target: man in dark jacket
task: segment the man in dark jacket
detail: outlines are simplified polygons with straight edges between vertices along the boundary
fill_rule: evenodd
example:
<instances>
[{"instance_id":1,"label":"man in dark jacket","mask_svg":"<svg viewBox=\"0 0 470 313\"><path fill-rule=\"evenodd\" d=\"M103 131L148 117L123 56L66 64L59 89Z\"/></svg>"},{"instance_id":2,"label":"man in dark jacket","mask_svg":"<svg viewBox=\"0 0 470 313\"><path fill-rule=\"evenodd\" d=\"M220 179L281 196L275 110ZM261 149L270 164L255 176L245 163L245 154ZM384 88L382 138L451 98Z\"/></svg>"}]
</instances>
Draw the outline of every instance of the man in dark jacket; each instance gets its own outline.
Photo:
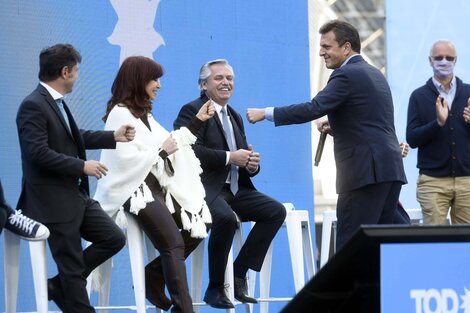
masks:
<instances>
[{"instance_id":1,"label":"man in dark jacket","mask_svg":"<svg viewBox=\"0 0 470 313\"><path fill-rule=\"evenodd\" d=\"M212 119L208 120L200 130L193 148L203 170L201 177L206 193L206 201L211 212L213 222L208 246L209 264L209 284L203 300L214 308L233 308L233 304L226 296L224 288L224 275L237 223L235 212L242 221L256 221L234 263L234 290L235 298L244 303L256 303L257 301L247 295L246 273L249 269L260 271L267 251L275 235L285 219L286 213L284 206L274 199L256 190L251 180L260 170L260 157L247 142L241 116L228 102L232 95L234 84L234 71L225 59L220 59L205 63L200 70L199 81L202 96L183 106L174 124L175 129L185 126L209 98L213 100L216 113Z\"/></svg>"},{"instance_id":2,"label":"man in dark jacket","mask_svg":"<svg viewBox=\"0 0 470 313\"><path fill-rule=\"evenodd\" d=\"M407 140L412 148L418 148L418 155L417 166L419 170L419 175L417 183L417 199L421 206L423 213L423 219L426 224L444 224L450 209L451 220L453 224L470 224L470 86L454 75L453 70L457 60L455 45L447 40L439 40L433 44L430 52L429 61L434 73L424 86L418 88L411 94L408 108L408 117L406 134Z\"/></svg>"},{"instance_id":3,"label":"man in dark jacket","mask_svg":"<svg viewBox=\"0 0 470 313\"><path fill-rule=\"evenodd\" d=\"M337 206L337 247L341 248L349 240L362 224L391 224L396 212L396 206L402 184L406 182L401 154L394 126L394 112L391 91L385 78L380 71L366 62L360 54L361 44L358 32L351 24L342 21L334 20L327 23L320 28L320 56L324 58L326 67L334 70L330 77L326 86L309 102L274 108L258 109L248 109L247 114L248 120L253 123L266 119L274 122L276 126L305 123L328 114L328 122L322 125L322 131L333 133L334 149L337 172L336 187L338 195Z\"/></svg>"},{"instance_id":4,"label":"man in dark jacket","mask_svg":"<svg viewBox=\"0 0 470 313\"><path fill-rule=\"evenodd\" d=\"M24 99L19 108L16 120L21 151L23 176L21 192L18 207L23 209L27 215L45 224L50 230L48 241L51 253L58 267L58 275L48 281L48 295L64 313L76 313L94 312L94 308L90 305L86 288L86 278L96 267L119 251L125 245L125 238L121 230L96 201L89 197L88 175L99 179L108 172L106 166L94 160L86 160L86 149L111 149L116 147L116 142L126 142L134 139L135 131L134 126L124 125L115 131L95 131L79 129L63 97L71 91L78 77L78 65L82 59L79 52L70 44L58 44L42 50L39 57L39 83L36 89ZM92 243L86 249L82 248L81 238Z\"/></svg>"}]
</instances>

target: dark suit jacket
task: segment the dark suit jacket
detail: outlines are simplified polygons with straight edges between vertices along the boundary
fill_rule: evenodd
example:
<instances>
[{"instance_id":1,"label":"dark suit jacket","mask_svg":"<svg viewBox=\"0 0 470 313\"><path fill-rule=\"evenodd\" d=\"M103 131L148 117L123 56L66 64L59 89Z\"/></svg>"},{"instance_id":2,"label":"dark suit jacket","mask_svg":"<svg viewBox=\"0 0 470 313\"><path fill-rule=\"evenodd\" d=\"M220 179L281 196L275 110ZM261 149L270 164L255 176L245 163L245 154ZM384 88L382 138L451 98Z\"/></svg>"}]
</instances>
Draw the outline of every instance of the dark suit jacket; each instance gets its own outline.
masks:
<instances>
[{"instance_id":1,"label":"dark suit jacket","mask_svg":"<svg viewBox=\"0 0 470 313\"><path fill-rule=\"evenodd\" d=\"M316 95L310 102L275 108L274 113L274 119L276 126L309 122L327 114L334 137L334 148L337 171L336 187L339 194L353 190L369 184L393 181L406 182L399 144L395 134L393 105L391 92L388 84L381 72L363 60L362 56L353 56L347 64L333 71L325 88Z\"/></svg>"},{"instance_id":2,"label":"dark suit jacket","mask_svg":"<svg viewBox=\"0 0 470 313\"><path fill-rule=\"evenodd\" d=\"M467 105L467 101L470 96L470 85L462 82L463 81L456 76L456 93L446 122L443 127L440 127L437 122L435 103L439 93L431 78L424 85L413 91L410 97L408 109L408 115L406 135L408 142L412 148L418 148L418 159L417 166L422 174L434 177L470 176L470 124L466 123L463 117L463 110Z\"/></svg>"},{"instance_id":3,"label":"dark suit jacket","mask_svg":"<svg viewBox=\"0 0 470 313\"><path fill-rule=\"evenodd\" d=\"M226 153L229 149L224 133L223 127L217 113L215 116L204 123L197 135L197 140L193 147L196 155L200 160L203 171L201 175L201 179L206 191L206 201L209 206L219 194L224 185L230 169L230 165L225 165L226 161ZM187 104L182 107L177 118L174 122L174 128L177 129L188 124L192 117L194 117L202 106L208 99L206 95L202 95L199 98ZM242 118L233 108L227 105L228 113L231 117L235 138L238 149L248 149ZM245 168L239 168L239 186L255 189L250 178L259 172L259 167L257 172L253 173L249 173Z\"/></svg>"},{"instance_id":4,"label":"dark suit jacket","mask_svg":"<svg viewBox=\"0 0 470 313\"><path fill-rule=\"evenodd\" d=\"M56 223L72 221L77 213L85 209L85 200L88 195L88 178L83 172L86 156L85 149L115 148L116 144L114 140L113 132L103 131L89 131L79 130L68 108L65 106L72 132L71 134L62 115L51 95L40 83L33 92L25 98L19 108L16 119L19 137L22 159L22 168L23 172L22 189L18 204L18 209L22 209L27 215L44 223Z\"/></svg>"}]
</instances>

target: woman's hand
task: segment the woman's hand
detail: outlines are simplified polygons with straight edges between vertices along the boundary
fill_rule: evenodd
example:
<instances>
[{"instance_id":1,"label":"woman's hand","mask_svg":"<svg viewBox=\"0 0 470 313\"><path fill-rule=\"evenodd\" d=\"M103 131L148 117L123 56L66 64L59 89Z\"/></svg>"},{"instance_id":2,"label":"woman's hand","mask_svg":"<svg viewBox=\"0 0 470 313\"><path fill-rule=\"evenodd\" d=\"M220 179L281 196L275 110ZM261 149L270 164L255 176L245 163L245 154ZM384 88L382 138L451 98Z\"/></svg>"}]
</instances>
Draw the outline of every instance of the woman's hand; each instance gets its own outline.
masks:
<instances>
[{"instance_id":1,"label":"woman's hand","mask_svg":"<svg viewBox=\"0 0 470 313\"><path fill-rule=\"evenodd\" d=\"M213 106L212 100L208 100L200 109L196 116L199 120L203 121L203 122L209 119L214 115L215 111L214 104Z\"/></svg>"},{"instance_id":2,"label":"woman's hand","mask_svg":"<svg viewBox=\"0 0 470 313\"><path fill-rule=\"evenodd\" d=\"M178 147L176 142L174 138L170 135L163 143L161 147L161 149L165 150L168 155L170 155L174 153L178 150Z\"/></svg>"}]
</instances>

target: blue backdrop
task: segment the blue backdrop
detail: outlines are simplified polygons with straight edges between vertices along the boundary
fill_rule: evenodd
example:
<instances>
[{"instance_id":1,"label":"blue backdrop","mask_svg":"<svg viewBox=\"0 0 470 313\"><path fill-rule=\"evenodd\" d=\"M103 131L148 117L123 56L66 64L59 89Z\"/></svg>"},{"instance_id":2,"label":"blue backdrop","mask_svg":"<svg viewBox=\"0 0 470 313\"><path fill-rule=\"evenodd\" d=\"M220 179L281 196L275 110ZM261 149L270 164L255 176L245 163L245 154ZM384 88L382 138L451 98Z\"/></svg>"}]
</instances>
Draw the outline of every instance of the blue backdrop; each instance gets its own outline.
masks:
<instances>
[{"instance_id":1,"label":"blue backdrop","mask_svg":"<svg viewBox=\"0 0 470 313\"><path fill-rule=\"evenodd\" d=\"M416 313L444 312L449 313L466 313L470 311L470 290L468 290L468 283L470 279L470 273L468 269L468 261L470 257L470 243L420 243L398 244L381 244L381 313L411 312Z\"/></svg>"},{"instance_id":2,"label":"blue backdrop","mask_svg":"<svg viewBox=\"0 0 470 313\"><path fill-rule=\"evenodd\" d=\"M216 58L227 58L235 70L235 93L230 103L244 115L246 107L296 103L310 98L307 1L264 0L260 1L225 0L214 1L96 0L44 1L3 0L0 6L0 37L2 57L0 61L0 102L2 109L0 124L2 139L0 143L0 174L8 201L14 205L19 194L21 179L21 163L15 121L16 111L23 98L37 86L38 54L42 48L61 42L72 43L83 55L77 82L67 101L80 127L87 129L102 129L101 119L110 93L111 84L122 58L133 53L152 57L164 66L165 74L162 79L162 88L154 104L154 115L166 128L171 129L173 121L182 105L198 96L197 77L199 68L205 61ZM245 122L248 141L262 154L262 171L255 179L256 188L284 202L293 202L297 209L309 209L313 220L313 190L310 124L275 129L270 123L252 125ZM274 253L271 294L276 297L293 296L294 291L285 231L281 230L274 243ZM116 305L134 303L126 248L115 259L112 279L111 304ZM35 306L29 255L27 245L23 242L20 269L20 284L18 311L34 311ZM276 313L284 304L273 303L270 308ZM50 274L57 272L51 259L48 266ZM99 159L99 152L91 152L88 158ZM0 296L0 311L4 310L4 299ZM0 247L0 259L3 264L3 247Z\"/></svg>"}]
</instances>

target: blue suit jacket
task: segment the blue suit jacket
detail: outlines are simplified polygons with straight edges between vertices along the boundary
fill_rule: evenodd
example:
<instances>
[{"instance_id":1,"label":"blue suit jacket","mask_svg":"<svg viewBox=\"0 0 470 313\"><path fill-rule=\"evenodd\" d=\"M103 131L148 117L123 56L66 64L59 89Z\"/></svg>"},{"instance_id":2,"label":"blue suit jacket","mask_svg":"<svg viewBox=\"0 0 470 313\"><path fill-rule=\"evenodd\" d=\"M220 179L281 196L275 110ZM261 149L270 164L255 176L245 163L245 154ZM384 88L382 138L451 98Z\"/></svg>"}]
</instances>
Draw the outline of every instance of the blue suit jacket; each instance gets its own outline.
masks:
<instances>
[{"instance_id":1,"label":"blue suit jacket","mask_svg":"<svg viewBox=\"0 0 470 313\"><path fill-rule=\"evenodd\" d=\"M310 102L275 108L274 113L274 121L276 126L309 122L327 114L333 132L335 157L337 170L336 187L339 194L353 190L369 184L394 181L406 182L401 153L394 126L394 115L392 97L388 83L381 72L366 62L360 55L351 58L348 63L334 71L331 75L325 88L316 95Z\"/></svg>"}]
</instances>

